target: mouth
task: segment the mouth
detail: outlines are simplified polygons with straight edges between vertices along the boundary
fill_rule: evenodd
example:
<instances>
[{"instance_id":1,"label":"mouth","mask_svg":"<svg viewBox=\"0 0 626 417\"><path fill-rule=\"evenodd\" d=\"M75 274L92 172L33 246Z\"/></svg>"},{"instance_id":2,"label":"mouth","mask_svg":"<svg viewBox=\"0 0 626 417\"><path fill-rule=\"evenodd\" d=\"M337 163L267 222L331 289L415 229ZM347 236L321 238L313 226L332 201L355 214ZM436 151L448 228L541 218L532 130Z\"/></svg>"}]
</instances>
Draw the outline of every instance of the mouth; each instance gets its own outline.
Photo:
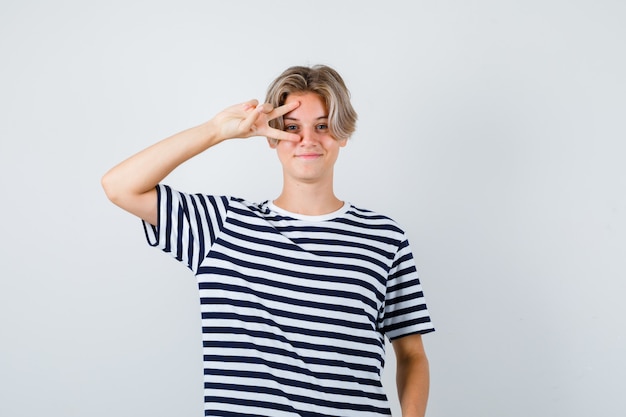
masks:
<instances>
[{"instance_id":1,"label":"mouth","mask_svg":"<svg viewBox=\"0 0 626 417\"><path fill-rule=\"evenodd\" d=\"M315 153L306 153L304 154L299 154L295 155L295 157L300 159L307 160L317 159L317 158L321 157L321 154Z\"/></svg>"}]
</instances>

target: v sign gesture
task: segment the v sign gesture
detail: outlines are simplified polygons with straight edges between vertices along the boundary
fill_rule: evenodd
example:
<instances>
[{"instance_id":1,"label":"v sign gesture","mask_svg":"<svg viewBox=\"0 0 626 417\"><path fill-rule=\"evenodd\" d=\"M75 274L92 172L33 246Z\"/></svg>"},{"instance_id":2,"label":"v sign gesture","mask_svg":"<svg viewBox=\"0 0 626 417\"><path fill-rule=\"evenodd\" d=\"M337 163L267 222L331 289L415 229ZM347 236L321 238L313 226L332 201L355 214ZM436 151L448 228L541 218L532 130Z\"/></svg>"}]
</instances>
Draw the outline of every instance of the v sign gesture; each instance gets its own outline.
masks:
<instances>
[{"instance_id":1,"label":"v sign gesture","mask_svg":"<svg viewBox=\"0 0 626 417\"><path fill-rule=\"evenodd\" d=\"M217 136L217 143L227 139L238 138L246 138L254 136L263 136L270 138L281 140L289 140L296 141L300 139L298 135L275 129L269 126L269 121L281 117L299 106L299 102L294 102L275 108L271 105L267 103L259 104L257 100L251 100L247 102L231 106L219 113L210 121Z\"/></svg>"}]
</instances>

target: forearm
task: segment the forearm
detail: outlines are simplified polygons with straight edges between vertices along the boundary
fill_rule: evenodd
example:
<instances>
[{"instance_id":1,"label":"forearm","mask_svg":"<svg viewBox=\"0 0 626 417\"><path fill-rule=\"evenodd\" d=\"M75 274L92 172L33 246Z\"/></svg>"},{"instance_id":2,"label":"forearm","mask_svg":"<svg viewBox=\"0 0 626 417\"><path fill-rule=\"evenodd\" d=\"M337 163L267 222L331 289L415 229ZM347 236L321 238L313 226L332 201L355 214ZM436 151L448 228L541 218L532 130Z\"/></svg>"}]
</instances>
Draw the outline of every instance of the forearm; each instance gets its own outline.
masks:
<instances>
[{"instance_id":1,"label":"forearm","mask_svg":"<svg viewBox=\"0 0 626 417\"><path fill-rule=\"evenodd\" d=\"M402 358L397 359L396 381L399 399L402 412L402 417L421 417L425 416L426 408L429 392L430 379L429 374L429 366L427 356L425 354Z\"/></svg>"},{"instance_id":2,"label":"forearm","mask_svg":"<svg viewBox=\"0 0 626 417\"><path fill-rule=\"evenodd\" d=\"M172 171L181 164L219 142L210 121L201 125L183 131L159 142L143 150L120 163L106 173L102 179L102 185L108 197L116 204L123 205L125 196L137 196L150 191Z\"/></svg>"}]
</instances>

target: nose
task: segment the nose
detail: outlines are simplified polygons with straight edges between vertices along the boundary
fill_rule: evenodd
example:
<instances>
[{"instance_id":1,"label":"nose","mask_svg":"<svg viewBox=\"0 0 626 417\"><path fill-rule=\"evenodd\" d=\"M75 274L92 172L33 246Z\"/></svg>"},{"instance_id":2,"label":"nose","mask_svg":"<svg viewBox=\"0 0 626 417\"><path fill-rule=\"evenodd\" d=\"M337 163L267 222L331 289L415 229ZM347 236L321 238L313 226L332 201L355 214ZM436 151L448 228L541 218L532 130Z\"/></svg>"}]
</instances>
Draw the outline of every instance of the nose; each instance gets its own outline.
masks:
<instances>
[{"instance_id":1,"label":"nose","mask_svg":"<svg viewBox=\"0 0 626 417\"><path fill-rule=\"evenodd\" d=\"M315 126L307 126L302 128L301 129L300 135L301 139L301 143L314 143L318 142L319 138L319 133L316 129Z\"/></svg>"}]
</instances>

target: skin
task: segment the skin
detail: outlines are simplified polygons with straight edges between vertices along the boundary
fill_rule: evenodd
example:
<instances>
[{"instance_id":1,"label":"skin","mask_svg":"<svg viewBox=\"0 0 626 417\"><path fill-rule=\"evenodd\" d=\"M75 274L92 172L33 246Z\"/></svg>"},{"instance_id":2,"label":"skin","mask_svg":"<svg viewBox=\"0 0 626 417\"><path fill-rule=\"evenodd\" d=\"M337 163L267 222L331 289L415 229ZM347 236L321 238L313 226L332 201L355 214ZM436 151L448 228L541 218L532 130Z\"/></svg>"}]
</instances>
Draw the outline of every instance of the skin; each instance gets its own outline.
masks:
<instances>
[{"instance_id":1,"label":"skin","mask_svg":"<svg viewBox=\"0 0 626 417\"><path fill-rule=\"evenodd\" d=\"M270 147L275 149L283 168L283 187L281 193L274 201L275 205L291 212L309 215L321 215L338 210L344 203L334 195L333 186L334 166L340 151L346 144L347 140L337 140L330 133L328 127L328 113L323 101L317 94L307 92L288 95L285 105L277 108L252 100L229 107L205 123L178 133L155 144L132 156L111 169L102 177L102 185L108 198L118 206L153 225L157 224L157 196L155 188L171 171L189 159L226 140L259 136L267 136ZM392 341L397 363L397 386L403 417L424 417L429 389L429 371L428 362L420 335L410 335ZM283 116L285 131L273 129L267 124L270 120Z\"/></svg>"},{"instance_id":2,"label":"skin","mask_svg":"<svg viewBox=\"0 0 626 417\"><path fill-rule=\"evenodd\" d=\"M346 145L347 140L336 140L330 133L328 127L328 114L322 99L316 94L308 92L303 94L292 94L287 97L285 105L292 105L299 102L298 107L283 116L285 131L299 135L299 141L280 141L276 143L269 141L271 147L275 149L283 168L283 189L278 198L274 200L274 204L289 211L307 215L318 215L332 212L340 208L344 203L335 196L333 189L333 179L334 165L338 157L340 149Z\"/></svg>"},{"instance_id":3,"label":"skin","mask_svg":"<svg viewBox=\"0 0 626 417\"><path fill-rule=\"evenodd\" d=\"M396 358L396 383L398 395L403 417L425 417L427 403L429 392L429 365L420 333L399 338L393 341L392 344Z\"/></svg>"}]
</instances>

